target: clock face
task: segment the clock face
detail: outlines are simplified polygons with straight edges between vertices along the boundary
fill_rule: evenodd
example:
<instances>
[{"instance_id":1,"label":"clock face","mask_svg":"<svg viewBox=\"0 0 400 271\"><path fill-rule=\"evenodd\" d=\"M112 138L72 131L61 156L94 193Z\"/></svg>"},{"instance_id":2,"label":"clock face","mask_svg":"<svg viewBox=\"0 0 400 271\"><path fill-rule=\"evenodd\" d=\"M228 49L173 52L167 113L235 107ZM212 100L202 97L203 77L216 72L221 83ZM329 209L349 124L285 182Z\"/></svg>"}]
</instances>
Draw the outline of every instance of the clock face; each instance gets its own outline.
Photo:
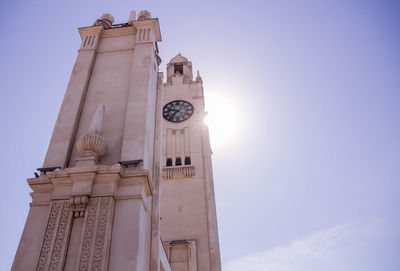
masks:
<instances>
[{"instance_id":1,"label":"clock face","mask_svg":"<svg viewBox=\"0 0 400 271\"><path fill-rule=\"evenodd\" d=\"M170 102L163 107L163 117L167 120L173 122L181 122L187 119L193 114L194 108L192 104L186 101L180 100L176 100L171 102Z\"/></svg>"}]
</instances>

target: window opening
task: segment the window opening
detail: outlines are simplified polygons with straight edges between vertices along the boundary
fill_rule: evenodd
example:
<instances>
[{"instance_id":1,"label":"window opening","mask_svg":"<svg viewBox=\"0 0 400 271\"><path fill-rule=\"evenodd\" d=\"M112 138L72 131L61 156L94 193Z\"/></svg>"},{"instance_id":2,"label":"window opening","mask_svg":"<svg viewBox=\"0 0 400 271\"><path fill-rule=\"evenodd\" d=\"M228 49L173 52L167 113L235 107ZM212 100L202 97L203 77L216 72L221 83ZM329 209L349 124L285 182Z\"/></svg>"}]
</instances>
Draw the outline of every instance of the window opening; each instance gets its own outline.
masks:
<instances>
[{"instance_id":1,"label":"window opening","mask_svg":"<svg viewBox=\"0 0 400 271\"><path fill-rule=\"evenodd\" d=\"M191 165L191 158L189 157L185 157L185 165Z\"/></svg>"},{"instance_id":2,"label":"window opening","mask_svg":"<svg viewBox=\"0 0 400 271\"><path fill-rule=\"evenodd\" d=\"M178 71L180 74L183 74L183 65L174 65L174 73L175 75Z\"/></svg>"},{"instance_id":3,"label":"window opening","mask_svg":"<svg viewBox=\"0 0 400 271\"><path fill-rule=\"evenodd\" d=\"M179 156L177 159L176 157L176 161L175 165L177 166L181 166L182 164L181 158Z\"/></svg>"},{"instance_id":4,"label":"window opening","mask_svg":"<svg viewBox=\"0 0 400 271\"><path fill-rule=\"evenodd\" d=\"M167 158L166 165L167 166L172 166L172 159L171 158Z\"/></svg>"}]
</instances>

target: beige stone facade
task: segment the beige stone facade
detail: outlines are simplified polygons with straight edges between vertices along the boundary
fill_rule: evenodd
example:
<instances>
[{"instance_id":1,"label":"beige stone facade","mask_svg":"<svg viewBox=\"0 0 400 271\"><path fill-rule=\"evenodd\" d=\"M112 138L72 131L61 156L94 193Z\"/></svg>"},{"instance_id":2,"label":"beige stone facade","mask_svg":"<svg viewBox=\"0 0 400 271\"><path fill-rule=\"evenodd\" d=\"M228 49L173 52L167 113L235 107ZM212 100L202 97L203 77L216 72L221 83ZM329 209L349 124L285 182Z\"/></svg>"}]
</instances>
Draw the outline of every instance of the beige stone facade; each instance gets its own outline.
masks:
<instances>
[{"instance_id":1,"label":"beige stone facade","mask_svg":"<svg viewBox=\"0 0 400 271\"><path fill-rule=\"evenodd\" d=\"M159 23L148 11L140 11L137 18L135 12L130 13L128 23L115 25L113 17L106 13L90 27L79 28L82 41L50 143L40 176L27 180L31 188L32 203L13 265L11 270L171 270L175 271L221 270L208 130L204 123L204 100L201 76L193 80L191 63L179 53L167 66L166 84L159 68L160 61L157 44L161 39Z\"/></svg>"}]
</instances>

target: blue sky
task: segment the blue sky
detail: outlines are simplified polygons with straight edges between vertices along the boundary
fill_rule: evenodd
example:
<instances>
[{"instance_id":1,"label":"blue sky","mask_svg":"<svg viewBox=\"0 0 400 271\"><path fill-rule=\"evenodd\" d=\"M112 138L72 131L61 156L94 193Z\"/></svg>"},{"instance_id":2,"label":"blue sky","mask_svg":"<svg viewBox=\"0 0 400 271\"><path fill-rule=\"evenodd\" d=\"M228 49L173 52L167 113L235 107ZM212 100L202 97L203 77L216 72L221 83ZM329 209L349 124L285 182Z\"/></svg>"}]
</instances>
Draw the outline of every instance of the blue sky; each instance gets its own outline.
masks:
<instances>
[{"instance_id":1,"label":"blue sky","mask_svg":"<svg viewBox=\"0 0 400 271\"><path fill-rule=\"evenodd\" d=\"M199 69L204 80L205 96L217 94L233 104L238 125L235 133L224 146L214 146L213 161L221 251L224 271L247 270L299 271L306 270L397 271L400 267L400 196L400 36L400 4L394 1L113 1L4 1L0 3L0 32L2 39L0 54L1 110L0 118L3 130L0 136L3 194L0 200L1 226L0 270L10 269L28 211L30 190L25 181L42 163L80 43L77 27L91 25L102 13L109 12L115 17L115 23L126 23L130 10L147 9L160 20L163 41L159 45L163 72L167 62L179 52L192 61L195 70Z\"/></svg>"}]
</instances>

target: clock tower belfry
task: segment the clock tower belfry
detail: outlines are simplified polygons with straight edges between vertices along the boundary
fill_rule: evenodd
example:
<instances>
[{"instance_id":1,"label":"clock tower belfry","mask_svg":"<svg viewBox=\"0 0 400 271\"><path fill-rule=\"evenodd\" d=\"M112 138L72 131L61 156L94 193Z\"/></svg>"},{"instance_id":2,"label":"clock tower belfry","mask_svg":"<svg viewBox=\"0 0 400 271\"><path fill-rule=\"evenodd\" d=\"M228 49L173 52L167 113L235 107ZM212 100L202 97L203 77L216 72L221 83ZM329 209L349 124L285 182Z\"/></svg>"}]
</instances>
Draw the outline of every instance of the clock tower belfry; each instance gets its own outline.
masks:
<instances>
[{"instance_id":1,"label":"clock tower belfry","mask_svg":"<svg viewBox=\"0 0 400 271\"><path fill-rule=\"evenodd\" d=\"M162 124L162 177L160 203L161 229L160 233L172 270L210 270L214 271L221 270L214 189L211 160L211 152L209 139L208 128L204 123L205 112L204 107L203 82L198 71L196 77L193 81L192 64L179 53L167 65L167 80L164 84L162 110L163 117Z\"/></svg>"}]
</instances>

